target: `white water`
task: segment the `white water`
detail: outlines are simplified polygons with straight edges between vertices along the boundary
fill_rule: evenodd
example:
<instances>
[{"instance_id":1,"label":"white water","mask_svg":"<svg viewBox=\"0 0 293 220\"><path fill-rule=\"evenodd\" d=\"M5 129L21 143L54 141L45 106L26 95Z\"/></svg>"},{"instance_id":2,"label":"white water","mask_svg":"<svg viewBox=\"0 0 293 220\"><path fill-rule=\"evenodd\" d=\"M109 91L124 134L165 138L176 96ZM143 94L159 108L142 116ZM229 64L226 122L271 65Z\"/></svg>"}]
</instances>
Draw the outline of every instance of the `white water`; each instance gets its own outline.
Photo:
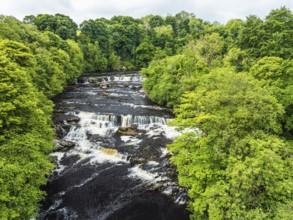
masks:
<instances>
[{"instance_id":1,"label":"white water","mask_svg":"<svg viewBox=\"0 0 293 220\"><path fill-rule=\"evenodd\" d=\"M147 130L154 126L158 126L166 128L165 126L169 119L165 119L164 117L152 116L145 116L127 115L123 115L97 114L90 112L80 112L77 114L72 112L67 114L69 114L77 116L81 119L79 123L80 127L78 128L74 127L64 139L74 141L80 144L80 140L86 139L86 133L95 134L99 135L104 136L110 133L117 131L118 127L129 127L132 125L137 125L137 128L140 129Z\"/></svg>"},{"instance_id":2,"label":"white water","mask_svg":"<svg viewBox=\"0 0 293 220\"><path fill-rule=\"evenodd\" d=\"M101 77L103 82L107 81L106 82L110 81L119 82L119 81L122 82L141 82L143 79L143 77L139 76L103 76L105 77Z\"/></svg>"},{"instance_id":3,"label":"white water","mask_svg":"<svg viewBox=\"0 0 293 220\"><path fill-rule=\"evenodd\" d=\"M161 176L158 172L151 172L144 170L139 167L142 165L138 165L134 167L129 169L129 173L128 177L136 179L140 179L144 181L145 183L149 183L154 184L158 182L159 182L169 179L165 176Z\"/></svg>"},{"instance_id":4,"label":"white water","mask_svg":"<svg viewBox=\"0 0 293 220\"><path fill-rule=\"evenodd\" d=\"M105 114L98 114L91 112L84 112L82 111L78 113L72 112L66 114L78 116L80 120L76 126L72 126L70 130L64 139L64 140L71 141L76 143L76 147L67 153L70 154L79 154L81 159L90 158L90 163L104 163L108 162L113 163L128 163L127 159L128 155L122 154L118 152L114 154L108 154L101 150L101 143L97 142L93 143L88 139L88 135L97 135L103 137L110 135L116 132L119 127L128 127L134 124L138 129L149 130L147 134L150 136L163 134L167 137L176 136L171 132L169 127L166 124L169 119L165 119L164 117L152 116L117 115ZM121 136L121 140L125 142L124 146L138 145L142 141L138 138L125 135L127 136ZM65 168L59 165L57 171L60 172ZM57 155L59 162L64 154ZM162 152L162 156L166 156L166 151Z\"/></svg>"},{"instance_id":5,"label":"white water","mask_svg":"<svg viewBox=\"0 0 293 220\"><path fill-rule=\"evenodd\" d=\"M63 152L53 152L55 153L51 153L52 158L53 157L57 157L56 163L57 161L57 167L55 169L56 172L59 173L63 171L66 167L62 165L61 166L60 160L61 162L61 158L66 154Z\"/></svg>"},{"instance_id":6,"label":"white water","mask_svg":"<svg viewBox=\"0 0 293 220\"><path fill-rule=\"evenodd\" d=\"M91 163L106 163L104 162L117 163L122 162L127 163L127 155L119 153L112 155L107 154L100 150L100 143L98 142L93 143L88 139L88 135L97 135L103 137L110 135L116 132L119 127L128 127L134 124L138 129L147 130L146 135L150 138L158 139L158 135L163 135L169 139L173 139L183 133L178 131L177 131L175 127L167 126L167 122L171 119L165 119L164 117L152 116L117 115L105 114L98 114L91 112L84 112L82 111L78 113L70 112L66 114L78 116L80 119L77 126L72 126L70 130L64 139L68 141L76 142L76 146L73 150L69 151L74 154L79 153L82 159L91 158ZM125 142L125 146L135 145L141 142L137 137L127 136L121 136L121 140ZM166 148L161 148L162 153L161 157L165 157L168 152ZM62 171L65 167L59 166L57 170L58 172ZM56 155L59 161L63 155Z\"/></svg>"},{"instance_id":7,"label":"white water","mask_svg":"<svg viewBox=\"0 0 293 220\"><path fill-rule=\"evenodd\" d=\"M168 151L164 146L168 139L173 139L182 133L174 127L166 126L172 116L166 108L149 104L139 84L143 77L137 76L104 76L85 78L84 84L96 84L103 83L109 85L109 89L102 89L96 85L79 86L76 92L69 95L60 101L65 107L69 106L67 115L77 116L80 120L74 123L70 123L70 130L63 139L75 143L75 147L65 153L55 153L51 155L58 157L57 175L54 180L57 186L64 184L67 187L53 195L54 202L50 204L48 211L62 213L66 220L76 217L75 208L72 212L68 200L68 196L77 195L81 198L95 198L92 202L98 211L95 215L94 219L105 219L116 210L120 210L138 191L158 189L160 192L174 198L178 204L185 204L185 196L179 192L177 182L167 172L166 160L168 160ZM94 190L91 186L96 186L105 175L99 174L107 168L114 171L106 171L107 178L113 174L116 180L127 180L132 186L124 189L119 181L110 182L109 188L115 186L107 205L100 210L99 203L94 200L98 198L91 194ZM121 127L129 127L133 125L138 129L135 136L114 134ZM86 171L82 175L77 172L78 178L72 178L75 173L81 167ZM117 187L123 189L121 194L117 195ZM86 194L78 195L79 191ZM67 186L67 181L73 182ZM65 120L63 124L68 124ZM62 166L63 161L66 166ZM88 171L87 167L92 167Z\"/></svg>"}]
</instances>

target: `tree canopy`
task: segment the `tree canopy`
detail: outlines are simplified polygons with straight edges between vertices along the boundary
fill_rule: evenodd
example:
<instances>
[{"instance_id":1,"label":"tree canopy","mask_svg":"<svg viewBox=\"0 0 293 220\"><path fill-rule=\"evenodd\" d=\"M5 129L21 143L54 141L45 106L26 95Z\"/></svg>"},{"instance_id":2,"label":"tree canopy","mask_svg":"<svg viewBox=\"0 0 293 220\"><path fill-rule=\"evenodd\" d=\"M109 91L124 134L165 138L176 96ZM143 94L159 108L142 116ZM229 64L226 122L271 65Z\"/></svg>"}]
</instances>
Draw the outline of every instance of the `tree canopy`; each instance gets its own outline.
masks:
<instances>
[{"instance_id":1,"label":"tree canopy","mask_svg":"<svg viewBox=\"0 0 293 220\"><path fill-rule=\"evenodd\" d=\"M54 146L51 115L53 110L53 103L49 100L60 93L82 73L88 74L109 71L141 70L144 79L144 88L149 98L157 103L174 109L175 119L170 123L182 131L189 127L189 132L184 132L169 145L172 162L177 166L179 183L187 188L189 199L188 207L191 212L191 219L248 219L292 219L293 209L292 193L293 189L292 173L293 137L293 64L292 60L293 42L293 15L289 8L283 7L271 11L263 20L251 14L245 20L233 19L224 24L207 22L193 14L183 11L173 16L148 15L139 19L128 16L115 16L110 19L100 18L83 21L79 26L68 16L60 14L51 15L47 14L27 15L22 22L10 16L0 15L0 219L28 219L37 216L39 202L45 194L39 187L46 183L46 177L53 169L49 155Z\"/></svg>"},{"instance_id":2,"label":"tree canopy","mask_svg":"<svg viewBox=\"0 0 293 220\"><path fill-rule=\"evenodd\" d=\"M158 103L174 108L175 118L171 123L183 131L186 127L190 132L185 132L169 145L169 149L172 154L172 162L177 166L179 183L187 188L190 200L188 208L192 213L190 219L292 219L292 194L293 186L292 171L292 149L293 143L292 122L293 84L292 59L293 43L291 35L293 22L292 13L289 9L283 7L272 11L264 20L252 15L247 17L245 21L234 19L223 25L215 23L210 25L199 20L192 15L189 19L189 32L191 36L187 44L171 56L154 58L142 72L145 77L144 87L148 96Z\"/></svg>"}]
</instances>

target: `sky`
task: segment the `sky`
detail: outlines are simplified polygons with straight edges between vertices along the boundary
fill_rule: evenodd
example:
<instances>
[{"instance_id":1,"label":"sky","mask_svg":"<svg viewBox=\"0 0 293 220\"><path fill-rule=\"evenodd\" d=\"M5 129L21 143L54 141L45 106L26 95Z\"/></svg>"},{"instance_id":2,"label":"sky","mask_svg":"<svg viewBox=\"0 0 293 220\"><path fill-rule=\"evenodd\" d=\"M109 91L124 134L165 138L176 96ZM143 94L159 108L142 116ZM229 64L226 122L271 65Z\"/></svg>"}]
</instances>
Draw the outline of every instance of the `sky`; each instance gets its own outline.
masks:
<instances>
[{"instance_id":1,"label":"sky","mask_svg":"<svg viewBox=\"0 0 293 220\"><path fill-rule=\"evenodd\" d=\"M224 24L230 19L235 18L245 19L249 15L255 15L263 19L273 9L277 9L283 6L285 6L293 12L293 0L0 0L0 14L13 16L21 20L27 15L48 14L54 14L59 13L70 16L75 22L79 24L84 20L100 18L103 17L109 19L116 15L128 15L136 18L140 18L149 14L154 14L164 16L171 14L174 15L183 10L196 15L196 17L212 22L217 21Z\"/></svg>"}]
</instances>

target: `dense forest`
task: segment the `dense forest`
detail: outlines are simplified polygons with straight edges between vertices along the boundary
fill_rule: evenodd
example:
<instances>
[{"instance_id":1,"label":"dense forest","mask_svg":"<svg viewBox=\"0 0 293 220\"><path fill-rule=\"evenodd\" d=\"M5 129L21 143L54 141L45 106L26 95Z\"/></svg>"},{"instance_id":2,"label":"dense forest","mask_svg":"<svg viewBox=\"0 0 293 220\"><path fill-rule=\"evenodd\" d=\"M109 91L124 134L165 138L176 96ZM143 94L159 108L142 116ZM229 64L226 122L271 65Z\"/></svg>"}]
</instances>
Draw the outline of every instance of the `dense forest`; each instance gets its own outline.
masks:
<instances>
[{"instance_id":1,"label":"dense forest","mask_svg":"<svg viewBox=\"0 0 293 220\"><path fill-rule=\"evenodd\" d=\"M0 219L29 219L37 215L40 202L45 193L39 188L46 183L46 179L54 167L49 155L54 148L54 131L51 117L53 110L52 98L63 91L68 84L74 83L79 75L109 71L140 70L145 78L144 88L149 98L158 103L174 109L175 119L170 123L184 132L168 148L172 155L171 161L177 166L179 183L188 189L189 202L188 209L192 212L190 219L292 219L293 213L292 191L293 187L293 63L293 14L287 7L270 11L264 20L251 15L244 20L234 18L224 25L217 22L211 23L198 18L194 14L183 11L173 16L150 15L137 19L127 16L115 16L110 19L101 18L83 21L79 26L69 17L61 14L51 15L47 14L29 15L21 21L9 16L0 16Z\"/></svg>"}]
</instances>

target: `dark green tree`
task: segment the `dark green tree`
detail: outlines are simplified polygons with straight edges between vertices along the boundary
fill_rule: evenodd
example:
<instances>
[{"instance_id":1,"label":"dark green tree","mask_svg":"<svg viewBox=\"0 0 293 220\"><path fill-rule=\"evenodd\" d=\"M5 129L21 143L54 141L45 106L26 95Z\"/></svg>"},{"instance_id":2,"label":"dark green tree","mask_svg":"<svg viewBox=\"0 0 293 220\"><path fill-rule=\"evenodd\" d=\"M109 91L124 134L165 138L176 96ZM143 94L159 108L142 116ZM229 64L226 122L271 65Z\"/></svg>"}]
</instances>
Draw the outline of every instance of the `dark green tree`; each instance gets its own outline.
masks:
<instances>
[{"instance_id":1,"label":"dark green tree","mask_svg":"<svg viewBox=\"0 0 293 220\"><path fill-rule=\"evenodd\" d=\"M60 36L63 40L70 39L76 39L77 25L71 18L65 15L59 14L52 15L46 14L39 14L41 15L37 15L34 21L34 23L38 28L41 31L50 31Z\"/></svg>"},{"instance_id":2,"label":"dark green tree","mask_svg":"<svg viewBox=\"0 0 293 220\"><path fill-rule=\"evenodd\" d=\"M170 151L174 154L172 160L177 167L179 174L179 181L181 185L185 186L189 189L188 194L191 199L188 207L193 213L190 218L195 219L272 219L277 216L278 206L285 206L292 197L292 177L289 164L293 162L289 155L293 152L289 147L289 143L285 142L276 135L282 131L279 120L284 110L274 97L254 79L245 74L236 74L228 69L218 70L201 78L195 91L184 95L179 106L175 111L177 117L172 124L185 128L194 128L194 132L188 132L176 139L174 143L169 146Z\"/></svg>"}]
</instances>

